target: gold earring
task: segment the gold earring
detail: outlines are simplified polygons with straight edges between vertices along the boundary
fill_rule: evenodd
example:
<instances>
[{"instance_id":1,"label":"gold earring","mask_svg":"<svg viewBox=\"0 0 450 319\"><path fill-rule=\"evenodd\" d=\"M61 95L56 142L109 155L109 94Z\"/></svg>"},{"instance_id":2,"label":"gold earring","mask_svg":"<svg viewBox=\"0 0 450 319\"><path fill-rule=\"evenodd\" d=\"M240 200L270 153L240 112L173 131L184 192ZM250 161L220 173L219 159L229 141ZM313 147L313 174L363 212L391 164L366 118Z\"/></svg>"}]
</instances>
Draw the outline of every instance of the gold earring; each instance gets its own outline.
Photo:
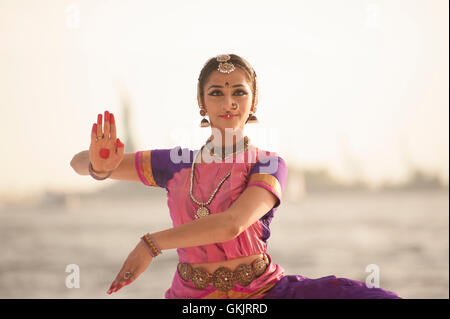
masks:
<instances>
[{"instance_id":1,"label":"gold earring","mask_svg":"<svg viewBox=\"0 0 450 319\"><path fill-rule=\"evenodd\" d=\"M258 119L257 118L254 114L255 113L250 113L248 118L246 122L246 124L248 123L250 124L255 123L253 124L259 123ZM256 112L256 106L254 109L254 112Z\"/></svg>"},{"instance_id":2,"label":"gold earring","mask_svg":"<svg viewBox=\"0 0 450 319\"><path fill-rule=\"evenodd\" d=\"M204 117L206 114L206 111L203 109L200 110L200 115L203 116L203 118L200 124L200 127L209 127L210 125L209 121Z\"/></svg>"}]
</instances>

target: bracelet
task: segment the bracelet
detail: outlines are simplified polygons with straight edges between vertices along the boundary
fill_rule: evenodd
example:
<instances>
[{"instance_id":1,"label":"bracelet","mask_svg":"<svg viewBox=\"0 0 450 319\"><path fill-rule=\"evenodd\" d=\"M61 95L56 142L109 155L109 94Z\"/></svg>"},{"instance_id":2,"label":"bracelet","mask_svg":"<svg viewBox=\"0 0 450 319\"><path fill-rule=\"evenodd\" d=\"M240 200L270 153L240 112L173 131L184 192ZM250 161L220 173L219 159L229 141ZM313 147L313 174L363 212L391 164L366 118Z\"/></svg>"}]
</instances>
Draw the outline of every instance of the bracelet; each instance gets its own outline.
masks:
<instances>
[{"instance_id":1,"label":"bracelet","mask_svg":"<svg viewBox=\"0 0 450 319\"><path fill-rule=\"evenodd\" d=\"M94 170L92 166L92 164L93 163L89 162L89 173L94 179L99 180L104 180L108 178L112 173L112 169L111 171L108 171L107 175L103 177L98 176Z\"/></svg>"},{"instance_id":2,"label":"bracelet","mask_svg":"<svg viewBox=\"0 0 450 319\"><path fill-rule=\"evenodd\" d=\"M156 244L154 240L149 233L148 233L144 235L144 239L148 246L151 250L153 254L152 256L155 257L161 253L162 253L158 246Z\"/></svg>"},{"instance_id":3,"label":"bracelet","mask_svg":"<svg viewBox=\"0 0 450 319\"><path fill-rule=\"evenodd\" d=\"M147 249L148 249L152 257L156 257L158 254L158 252L156 248L153 244L148 238L145 234L142 238L141 236L141 240L143 240Z\"/></svg>"},{"instance_id":4,"label":"bracelet","mask_svg":"<svg viewBox=\"0 0 450 319\"><path fill-rule=\"evenodd\" d=\"M156 248L159 254L163 253L162 252L154 239L151 235L151 234L148 233L147 236L149 238Z\"/></svg>"},{"instance_id":5,"label":"bracelet","mask_svg":"<svg viewBox=\"0 0 450 319\"><path fill-rule=\"evenodd\" d=\"M145 236L141 237L141 241L143 241L145 245L144 245L149 252L152 257L156 257L156 256L147 243L144 237Z\"/></svg>"},{"instance_id":6,"label":"bracelet","mask_svg":"<svg viewBox=\"0 0 450 319\"><path fill-rule=\"evenodd\" d=\"M154 240L152 236L148 233L141 237L141 241L142 239L146 245L147 248L152 256L153 257L155 257L162 253L162 252Z\"/></svg>"}]
</instances>

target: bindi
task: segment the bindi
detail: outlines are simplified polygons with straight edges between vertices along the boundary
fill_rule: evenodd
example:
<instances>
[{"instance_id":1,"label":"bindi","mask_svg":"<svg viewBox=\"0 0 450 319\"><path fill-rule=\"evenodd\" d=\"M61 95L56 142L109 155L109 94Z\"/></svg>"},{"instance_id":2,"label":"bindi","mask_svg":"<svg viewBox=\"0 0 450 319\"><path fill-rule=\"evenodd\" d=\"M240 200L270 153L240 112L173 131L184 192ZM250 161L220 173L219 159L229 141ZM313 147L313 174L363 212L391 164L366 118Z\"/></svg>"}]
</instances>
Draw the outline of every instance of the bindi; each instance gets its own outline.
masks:
<instances>
[{"instance_id":1,"label":"bindi","mask_svg":"<svg viewBox=\"0 0 450 319\"><path fill-rule=\"evenodd\" d=\"M106 148L102 148L101 150L100 148L99 154L101 158L105 159L109 158L110 152L110 150Z\"/></svg>"},{"instance_id":2,"label":"bindi","mask_svg":"<svg viewBox=\"0 0 450 319\"><path fill-rule=\"evenodd\" d=\"M229 88L227 87L229 87L229 83L227 81L225 84L225 87Z\"/></svg>"}]
</instances>

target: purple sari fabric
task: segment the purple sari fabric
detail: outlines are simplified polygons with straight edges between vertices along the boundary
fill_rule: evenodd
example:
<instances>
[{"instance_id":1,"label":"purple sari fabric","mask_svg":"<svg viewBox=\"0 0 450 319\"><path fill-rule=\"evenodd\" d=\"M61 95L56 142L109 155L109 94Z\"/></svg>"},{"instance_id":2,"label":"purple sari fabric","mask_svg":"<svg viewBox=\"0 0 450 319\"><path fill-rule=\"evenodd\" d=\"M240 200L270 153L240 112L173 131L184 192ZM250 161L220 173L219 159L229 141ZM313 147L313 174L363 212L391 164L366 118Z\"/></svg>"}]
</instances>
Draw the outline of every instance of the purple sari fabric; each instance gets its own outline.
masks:
<instances>
[{"instance_id":1,"label":"purple sari fabric","mask_svg":"<svg viewBox=\"0 0 450 319\"><path fill-rule=\"evenodd\" d=\"M345 278L338 278L334 275L313 279L299 275L285 275L264 297L264 299L402 299L396 293L379 288L368 288L365 283L358 281Z\"/></svg>"}]
</instances>

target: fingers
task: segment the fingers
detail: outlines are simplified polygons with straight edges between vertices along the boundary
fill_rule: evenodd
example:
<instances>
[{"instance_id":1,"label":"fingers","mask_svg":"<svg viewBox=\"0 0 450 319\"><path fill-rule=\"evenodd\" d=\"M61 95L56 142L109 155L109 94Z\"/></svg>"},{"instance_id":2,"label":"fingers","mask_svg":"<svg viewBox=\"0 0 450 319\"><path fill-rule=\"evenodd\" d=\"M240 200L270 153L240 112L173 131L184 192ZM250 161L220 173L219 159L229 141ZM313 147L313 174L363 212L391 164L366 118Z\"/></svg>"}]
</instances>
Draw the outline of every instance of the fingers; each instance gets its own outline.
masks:
<instances>
[{"instance_id":1,"label":"fingers","mask_svg":"<svg viewBox=\"0 0 450 319\"><path fill-rule=\"evenodd\" d=\"M125 286L129 285L130 283L134 281L135 280L130 279L126 280L122 279L124 280L120 280L118 283L112 284L107 293L110 294L114 293L118 291Z\"/></svg>"},{"instance_id":2,"label":"fingers","mask_svg":"<svg viewBox=\"0 0 450 319\"><path fill-rule=\"evenodd\" d=\"M125 262L122 266L120 270L110 287L107 293L110 294L117 291L119 287L119 284L124 277L124 273L126 272L127 262Z\"/></svg>"},{"instance_id":3,"label":"fingers","mask_svg":"<svg viewBox=\"0 0 450 319\"><path fill-rule=\"evenodd\" d=\"M110 113L110 131L110 138L112 141L116 141L117 138L116 129L115 119L113 113Z\"/></svg>"},{"instance_id":4,"label":"fingers","mask_svg":"<svg viewBox=\"0 0 450 319\"><path fill-rule=\"evenodd\" d=\"M103 137L103 133L102 118L102 114L98 114L97 121L97 129L96 133L97 139L101 139Z\"/></svg>"},{"instance_id":5,"label":"fingers","mask_svg":"<svg viewBox=\"0 0 450 319\"><path fill-rule=\"evenodd\" d=\"M122 157L124 153L124 144L119 140L121 139L117 138L116 143L116 154L120 157Z\"/></svg>"},{"instance_id":6,"label":"fingers","mask_svg":"<svg viewBox=\"0 0 450 319\"><path fill-rule=\"evenodd\" d=\"M94 123L91 131L91 143L95 143L97 139L97 123Z\"/></svg>"},{"instance_id":7,"label":"fingers","mask_svg":"<svg viewBox=\"0 0 450 319\"><path fill-rule=\"evenodd\" d=\"M110 113L106 110L104 113L104 124L103 121L103 116L100 112L97 117L97 123L92 127L91 141L95 141L94 138L99 139L105 138L110 139L115 142L116 138L116 130L115 119L112 113Z\"/></svg>"},{"instance_id":8,"label":"fingers","mask_svg":"<svg viewBox=\"0 0 450 319\"><path fill-rule=\"evenodd\" d=\"M107 292L109 294L116 292L126 285L128 285L133 282L136 278L132 273L130 278L130 276L129 276L125 278L125 275L126 271L121 271L116 278L112 284Z\"/></svg>"},{"instance_id":9,"label":"fingers","mask_svg":"<svg viewBox=\"0 0 450 319\"><path fill-rule=\"evenodd\" d=\"M104 113L104 137L108 140L110 137L110 115L109 111L106 110Z\"/></svg>"}]
</instances>

